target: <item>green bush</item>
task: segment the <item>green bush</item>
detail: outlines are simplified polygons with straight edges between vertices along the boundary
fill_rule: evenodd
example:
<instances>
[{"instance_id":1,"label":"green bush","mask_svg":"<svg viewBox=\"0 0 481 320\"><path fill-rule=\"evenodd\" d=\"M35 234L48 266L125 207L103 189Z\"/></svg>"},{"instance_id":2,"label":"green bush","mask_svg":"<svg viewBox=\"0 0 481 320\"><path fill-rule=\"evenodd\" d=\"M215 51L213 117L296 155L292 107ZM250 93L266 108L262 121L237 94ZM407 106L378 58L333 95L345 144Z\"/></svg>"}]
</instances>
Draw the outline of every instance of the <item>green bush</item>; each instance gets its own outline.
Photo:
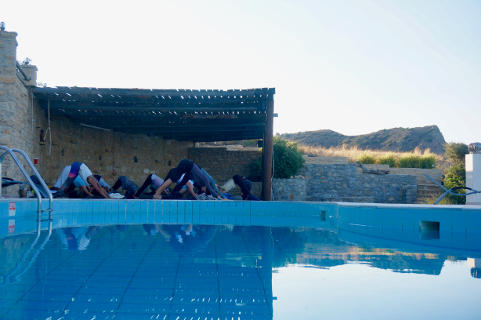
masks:
<instances>
[{"instance_id":1,"label":"green bush","mask_svg":"<svg viewBox=\"0 0 481 320\"><path fill-rule=\"evenodd\" d=\"M448 168L448 169L443 180L444 186L449 189L455 187L465 187L465 168L463 163L457 163ZM460 196L448 195L447 198L451 199L451 203L458 204L464 204L466 200L466 196ZM459 190L454 191L460 193L464 193L463 189Z\"/></svg>"},{"instance_id":2,"label":"green bush","mask_svg":"<svg viewBox=\"0 0 481 320\"><path fill-rule=\"evenodd\" d=\"M421 156L416 155L412 154L413 155L405 155L400 157L399 160L399 167L402 168L420 168L421 164Z\"/></svg>"},{"instance_id":3,"label":"green bush","mask_svg":"<svg viewBox=\"0 0 481 320\"><path fill-rule=\"evenodd\" d=\"M465 156L468 152L468 147L466 144L460 143L449 143L445 145L445 156L450 162L455 163L461 162L464 163Z\"/></svg>"},{"instance_id":4,"label":"green bush","mask_svg":"<svg viewBox=\"0 0 481 320\"><path fill-rule=\"evenodd\" d=\"M397 166L397 160L394 154L390 153L388 154L383 155L377 159L376 163L380 164L389 165L389 167L393 168Z\"/></svg>"},{"instance_id":5,"label":"green bush","mask_svg":"<svg viewBox=\"0 0 481 320\"><path fill-rule=\"evenodd\" d=\"M292 176L296 175L299 170L303 166L305 161L301 153L297 149L297 145L296 143L281 139L280 137L274 137L274 143L273 147L274 151L274 178L289 178Z\"/></svg>"},{"instance_id":6,"label":"green bush","mask_svg":"<svg viewBox=\"0 0 481 320\"><path fill-rule=\"evenodd\" d=\"M420 168L429 169L431 169L435 167L436 163L436 159L434 155L425 155L420 158Z\"/></svg>"},{"instance_id":7,"label":"green bush","mask_svg":"<svg viewBox=\"0 0 481 320\"><path fill-rule=\"evenodd\" d=\"M274 178L289 178L296 175L299 170L303 166L305 161L301 154L297 149L297 144L292 142L287 141L278 137L274 137L273 145L274 169ZM250 174L249 178L254 181L258 181L262 180L263 173L262 162L262 157L254 161L249 164Z\"/></svg>"},{"instance_id":8,"label":"green bush","mask_svg":"<svg viewBox=\"0 0 481 320\"><path fill-rule=\"evenodd\" d=\"M468 145L461 143L450 143L445 145L445 156L452 165L446 170L444 179L443 180L445 187L449 189L455 187L464 187L466 182L465 175L465 169L464 162L465 156L468 152ZM448 195L446 197L449 202L455 204L465 204L466 198L465 196L460 196ZM465 189L459 189L455 191L458 193L465 193Z\"/></svg>"},{"instance_id":9,"label":"green bush","mask_svg":"<svg viewBox=\"0 0 481 320\"><path fill-rule=\"evenodd\" d=\"M373 155L366 153L361 155L360 155L357 160L359 162L363 164L374 164L376 163L376 159Z\"/></svg>"}]
</instances>

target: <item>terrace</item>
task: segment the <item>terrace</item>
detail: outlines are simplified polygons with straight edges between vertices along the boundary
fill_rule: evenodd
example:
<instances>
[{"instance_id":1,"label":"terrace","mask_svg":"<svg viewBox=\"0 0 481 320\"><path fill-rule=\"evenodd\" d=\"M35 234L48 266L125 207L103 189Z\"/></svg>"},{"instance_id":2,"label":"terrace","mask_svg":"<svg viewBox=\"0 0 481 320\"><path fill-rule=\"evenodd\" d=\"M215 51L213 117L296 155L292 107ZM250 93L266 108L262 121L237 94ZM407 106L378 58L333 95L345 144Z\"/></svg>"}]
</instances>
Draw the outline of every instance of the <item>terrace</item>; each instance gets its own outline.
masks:
<instances>
[{"instance_id":1,"label":"terrace","mask_svg":"<svg viewBox=\"0 0 481 320\"><path fill-rule=\"evenodd\" d=\"M64 116L82 126L131 134L143 134L181 141L201 142L252 139L263 139L263 160L264 172L262 193L265 200L271 200L272 146L273 128L274 88L238 90L163 90L69 87L33 87L32 91L38 104L46 111L47 116Z\"/></svg>"}]
</instances>

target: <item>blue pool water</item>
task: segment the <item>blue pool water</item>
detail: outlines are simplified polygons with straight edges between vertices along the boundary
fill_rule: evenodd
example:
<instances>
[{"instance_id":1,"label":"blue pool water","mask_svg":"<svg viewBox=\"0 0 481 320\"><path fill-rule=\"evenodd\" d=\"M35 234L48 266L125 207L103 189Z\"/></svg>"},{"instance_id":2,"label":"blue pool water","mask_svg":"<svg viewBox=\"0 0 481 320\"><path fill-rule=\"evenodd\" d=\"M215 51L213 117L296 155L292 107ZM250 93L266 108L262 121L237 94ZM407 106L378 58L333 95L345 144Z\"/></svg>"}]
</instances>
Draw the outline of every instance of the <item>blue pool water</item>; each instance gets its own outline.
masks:
<instances>
[{"instance_id":1,"label":"blue pool water","mask_svg":"<svg viewBox=\"0 0 481 320\"><path fill-rule=\"evenodd\" d=\"M0 201L0 319L318 319L481 319L481 209L477 207L398 206L277 202L257 204L246 202L138 201L66 201L56 203L50 237L45 221L37 238L35 202L17 201L12 211L11 201Z\"/></svg>"}]
</instances>

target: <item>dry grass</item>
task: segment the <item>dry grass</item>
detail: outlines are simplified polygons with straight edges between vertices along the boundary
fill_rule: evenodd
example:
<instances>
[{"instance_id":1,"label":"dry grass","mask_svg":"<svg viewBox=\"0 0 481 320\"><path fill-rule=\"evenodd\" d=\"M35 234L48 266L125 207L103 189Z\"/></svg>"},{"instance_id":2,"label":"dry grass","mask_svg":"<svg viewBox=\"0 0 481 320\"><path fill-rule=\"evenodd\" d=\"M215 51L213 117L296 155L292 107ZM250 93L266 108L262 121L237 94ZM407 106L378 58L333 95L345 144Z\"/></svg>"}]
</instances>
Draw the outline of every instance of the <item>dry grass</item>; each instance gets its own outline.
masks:
<instances>
[{"instance_id":1,"label":"dry grass","mask_svg":"<svg viewBox=\"0 0 481 320\"><path fill-rule=\"evenodd\" d=\"M423 157L434 156L436 161L436 167L442 169L445 165L446 161L442 156L432 153L428 150L422 151L416 148L413 152L397 152L377 150L366 150L355 147L348 148L344 147L330 147L332 148L315 147L298 144L298 150L305 155L324 157L338 157L347 158L351 162L355 162L362 158L374 158L379 163L379 159L384 159L392 157L398 159L414 156Z\"/></svg>"}]
</instances>

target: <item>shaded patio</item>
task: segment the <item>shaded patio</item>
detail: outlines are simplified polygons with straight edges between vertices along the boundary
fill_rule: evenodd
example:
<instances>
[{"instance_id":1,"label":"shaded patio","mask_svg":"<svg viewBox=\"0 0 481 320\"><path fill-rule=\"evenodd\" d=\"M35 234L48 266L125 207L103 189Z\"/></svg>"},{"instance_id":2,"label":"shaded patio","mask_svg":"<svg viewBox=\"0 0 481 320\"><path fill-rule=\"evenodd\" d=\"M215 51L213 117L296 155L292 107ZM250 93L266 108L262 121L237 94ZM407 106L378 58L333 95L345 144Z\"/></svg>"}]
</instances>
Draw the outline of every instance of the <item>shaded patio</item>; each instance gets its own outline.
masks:
<instances>
[{"instance_id":1,"label":"shaded patio","mask_svg":"<svg viewBox=\"0 0 481 320\"><path fill-rule=\"evenodd\" d=\"M143 134L182 141L202 142L259 139L263 140L263 163L264 173L262 191L264 200L271 200L272 152L274 95L275 88L236 90L166 90L66 87L34 87L33 93L37 101L47 114L63 116L84 126L126 133Z\"/></svg>"}]
</instances>

